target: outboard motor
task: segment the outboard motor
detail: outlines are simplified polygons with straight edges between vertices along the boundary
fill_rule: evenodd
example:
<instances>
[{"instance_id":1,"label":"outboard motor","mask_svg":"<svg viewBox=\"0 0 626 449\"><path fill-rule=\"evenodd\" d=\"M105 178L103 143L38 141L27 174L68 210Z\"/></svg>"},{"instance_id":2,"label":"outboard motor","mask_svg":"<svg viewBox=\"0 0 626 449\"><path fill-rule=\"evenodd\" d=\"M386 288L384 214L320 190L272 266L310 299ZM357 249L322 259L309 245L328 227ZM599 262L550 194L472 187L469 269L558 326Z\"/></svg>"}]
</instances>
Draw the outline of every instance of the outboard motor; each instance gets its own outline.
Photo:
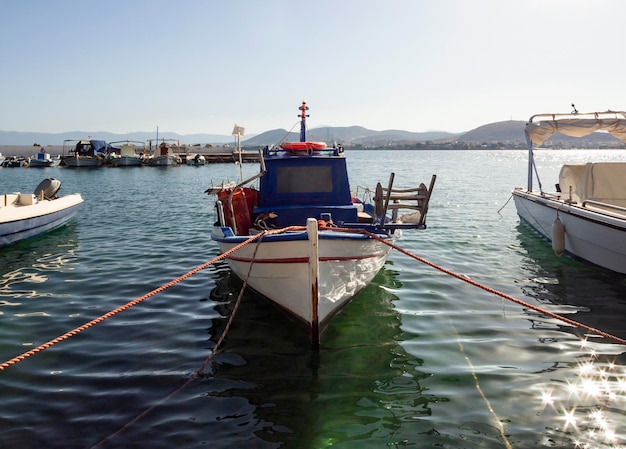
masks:
<instances>
[{"instance_id":1,"label":"outboard motor","mask_svg":"<svg viewBox=\"0 0 626 449\"><path fill-rule=\"evenodd\" d=\"M38 185L34 192L34 195L39 198L43 192L44 199L52 200L56 198L56 194L59 190L61 186L61 182L57 179L53 178L46 178Z\"/></svg>"}]
</instances>

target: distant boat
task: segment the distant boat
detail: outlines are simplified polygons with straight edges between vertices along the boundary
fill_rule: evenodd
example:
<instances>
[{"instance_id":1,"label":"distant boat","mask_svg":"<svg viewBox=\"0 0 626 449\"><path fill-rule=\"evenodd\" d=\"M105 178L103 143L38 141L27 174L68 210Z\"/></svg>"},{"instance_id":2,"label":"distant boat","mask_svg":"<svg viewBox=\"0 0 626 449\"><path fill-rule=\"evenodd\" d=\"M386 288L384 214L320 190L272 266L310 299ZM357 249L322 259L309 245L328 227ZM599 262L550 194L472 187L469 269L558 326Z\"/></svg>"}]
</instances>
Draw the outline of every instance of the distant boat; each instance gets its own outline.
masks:
<instances>
[{"instance_id":1,"label":"distant boat","mask_svg":"<svg viewBox=\"0 0 626 449\"><path fill-rule=\"evenodd\" d=\"M384 264L394 242L400 229L425 229L429 201L436 177L432 177L429 188L423 183L413 188L397 190L393 185L393 173L386 188L378 184L372 201L358 200L350 189L344 148L306 141L306 105L302 102L300 142L283 144L277 147L265 148L260 155L260 173L234 186L225 183L208 189L207 193L217 195L216 212L218 219L210 236L218 245L233 272L253 289L268 298L303 325L314 346L318 346L321 333L335 315L362 289L368 285ZM268 232L257 240L232 252L236 247L265 231ZM410 213L399 215L402 209L409 209ZM250 185L258 180L258 188Z\"/></svg>"},{"instance_id":2,"label":"distant boat","mask_svg":"<svg viewBox=\"0 0 626 449\"><path fill-rule=\"evenodd\" d=\"M115 167L140 166L142 165L143 159L141 154L138 150L141 151L145 149L145 142L125 140L123 141L115 141L109 143L109 151L106 158L106 163Z\"/></svg>"},{"instance_id":3,"label":"distant boat","mask_svg":"<svg viewBox=\"0 0 626 449\"><path fill-rule=\"evenodd\" d=\"M63 164L69 167L97 167L101 166L108 151L108 144L103 140L94 140L88 139L86 140L65 140L63 146Z\"/></svg>"},{"instance_id":4,"label":"distant boat","mask_svg":"<svg viewBox=\"0 0 626 449\"><path fill-rule=\"evenodd\" d=\"M10 156L3 159L5 160L2 163L2 167L10 168L27 167L28 167L29 158L21 156L17 156L13 157Z\"/></svg>"},{"instance_id":5,"label":"distant boat","mask_svg":"<svg viewBox=\"0 0 626 449\"><path fill-rule=\"evenodd\" d=\"M54 167L58 166L61 161L60 155L54 158L46 151L44 147L41 147L39 152L35 156L30 158L28 164L29 167L37 168Z\"/></svg>"},{"instance_id":6,"label":"distant boat","mask_svg":"<svg viewBox=\"0 0 626 449\"><path fill-rule=\"evenodd\" d=\"M84 201L79 193L70 194L60 197L56 196L61 186L61 182L54 178L47 178L42 181L32 193L11 193L0 195L0 246L6 246L17 242L49 231L65 224L75 215L78 206Z\"/></svg>"},{"instance_id":7,"label":"distant boat","mask_svg":"<svg viewBox=\"0 0 626 449\"><path fill-rule=\"evenodd\" d=\"M512 192L519 218L553 244L553 250L558 255L567 253L591 263L621 273L626 273L626 162L590 162L583 164L564 164L560 172L556 191L544 191L538 176L533 147L542 143L557 132L574 137L583 137L598 131L607 132L626 143L626 112L616 111L581 113L539 114L531 117L525 128L528 150L527 188L518 187ZM537 175L538 191L533 186L534 174Z\"/></svg>"},{"instance_id":8,"label":"distant boat","mask_svg":"<svg viewBox=\"0 0 626 449\"><path fill-rule=\"evenodd\" d=\"M180 149L179 141L174 139L152 139L148 141L149 145L149 150L150 156L146 159L149 166L172 166L179 165L183 162L179 155Z\"/></svg>"},{"instance_id":9,"label":"distant boat","mask_svg":"<svg viewBox=\"0 0 626 449\"><path fill-rule=\"evenodd\" d=\"M201 166L206 164L206 159L202 154L198 153L194 154L196 155L190 155L192 154L187 155L186 160L186 164L188 165L197 166Z\"/></svg>"}]
</instances>

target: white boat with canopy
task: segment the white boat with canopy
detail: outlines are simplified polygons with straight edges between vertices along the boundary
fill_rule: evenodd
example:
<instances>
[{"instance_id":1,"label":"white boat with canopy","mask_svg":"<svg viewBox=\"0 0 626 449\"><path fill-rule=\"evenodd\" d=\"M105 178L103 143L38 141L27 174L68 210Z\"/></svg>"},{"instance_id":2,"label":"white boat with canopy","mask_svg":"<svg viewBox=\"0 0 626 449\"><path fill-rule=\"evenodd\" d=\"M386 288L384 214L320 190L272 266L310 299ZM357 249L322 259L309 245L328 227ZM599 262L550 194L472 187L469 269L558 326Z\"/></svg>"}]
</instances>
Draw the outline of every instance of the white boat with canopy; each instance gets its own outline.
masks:
<instances>
[{"instance_id":1,"label":"white boat with canopy","mask_svg":"<svg viewBox=\"0 0 626 449\"><path fill-rule=\"evenodd\" d=\"M545 192L540 181L533 149L541 145L557 132L571 137L585 137L597 131L607 132L626 143L626 112L616 111L581 113L575 111L571 113L539 114L531 117L525 128L528 151L528 182L526 188L515 188L513 195L519 218L551 242L556 255L567 253L575 257L619 273L626 273L626 162L590 162L582 164L566 164L561 169L555 192ZM533 189L535 177L539 190Z\"/></svg>"}]
</instances>

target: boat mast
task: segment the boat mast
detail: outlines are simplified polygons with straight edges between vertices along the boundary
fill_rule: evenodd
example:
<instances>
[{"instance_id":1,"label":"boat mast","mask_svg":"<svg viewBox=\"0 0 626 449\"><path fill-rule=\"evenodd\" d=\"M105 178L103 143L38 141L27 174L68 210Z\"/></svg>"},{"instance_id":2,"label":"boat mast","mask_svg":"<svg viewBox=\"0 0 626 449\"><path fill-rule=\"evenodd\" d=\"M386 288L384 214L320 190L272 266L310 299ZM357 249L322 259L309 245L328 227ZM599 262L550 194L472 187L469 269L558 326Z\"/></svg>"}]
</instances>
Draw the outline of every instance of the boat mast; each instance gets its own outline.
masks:
<instances>
[{"instance_id":1,"label":"boat mast","mask_svg":"<svg viewBox=\"0 0 626 449\"><path fill-rule=\"evenodd\" d=\"M309 109L306 105L306 101L304 100L303 99L302 104L299 108L301 112L300 116L301 120L300 127L300 142L305 142L306 140L306 117L310 116L305 112Z\"/></svg>"}]
</instances>

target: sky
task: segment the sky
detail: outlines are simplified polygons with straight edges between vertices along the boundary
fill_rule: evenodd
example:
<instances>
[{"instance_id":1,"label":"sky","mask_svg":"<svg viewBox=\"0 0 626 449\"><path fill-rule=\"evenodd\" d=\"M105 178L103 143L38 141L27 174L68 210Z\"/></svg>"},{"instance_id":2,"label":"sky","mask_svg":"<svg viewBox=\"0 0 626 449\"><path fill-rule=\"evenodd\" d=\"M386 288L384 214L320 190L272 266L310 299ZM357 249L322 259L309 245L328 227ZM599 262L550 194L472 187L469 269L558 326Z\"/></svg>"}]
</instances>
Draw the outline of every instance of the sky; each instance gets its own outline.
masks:
<instances>
[{"instance_id":1,"label":"sky","mask_svg":"<svg viewBox=\"0 0 626 449\"><path fill-rule=\"evenodd\" d=\"M55 133L74 131L126 133L144 131L230 135L235 123L245 128L247 135L280 128L298 130L298 107L305 98L310 109L309 127L358 125L374 130L439 131L464 132L489 123L510 120L526 120L535 113L570 112L572 102L580 112L626 109L624 30L626 2L617 0L315 0L308 2L295 0L0 0L0 130Z\"/></svg>"}]
</instances>

